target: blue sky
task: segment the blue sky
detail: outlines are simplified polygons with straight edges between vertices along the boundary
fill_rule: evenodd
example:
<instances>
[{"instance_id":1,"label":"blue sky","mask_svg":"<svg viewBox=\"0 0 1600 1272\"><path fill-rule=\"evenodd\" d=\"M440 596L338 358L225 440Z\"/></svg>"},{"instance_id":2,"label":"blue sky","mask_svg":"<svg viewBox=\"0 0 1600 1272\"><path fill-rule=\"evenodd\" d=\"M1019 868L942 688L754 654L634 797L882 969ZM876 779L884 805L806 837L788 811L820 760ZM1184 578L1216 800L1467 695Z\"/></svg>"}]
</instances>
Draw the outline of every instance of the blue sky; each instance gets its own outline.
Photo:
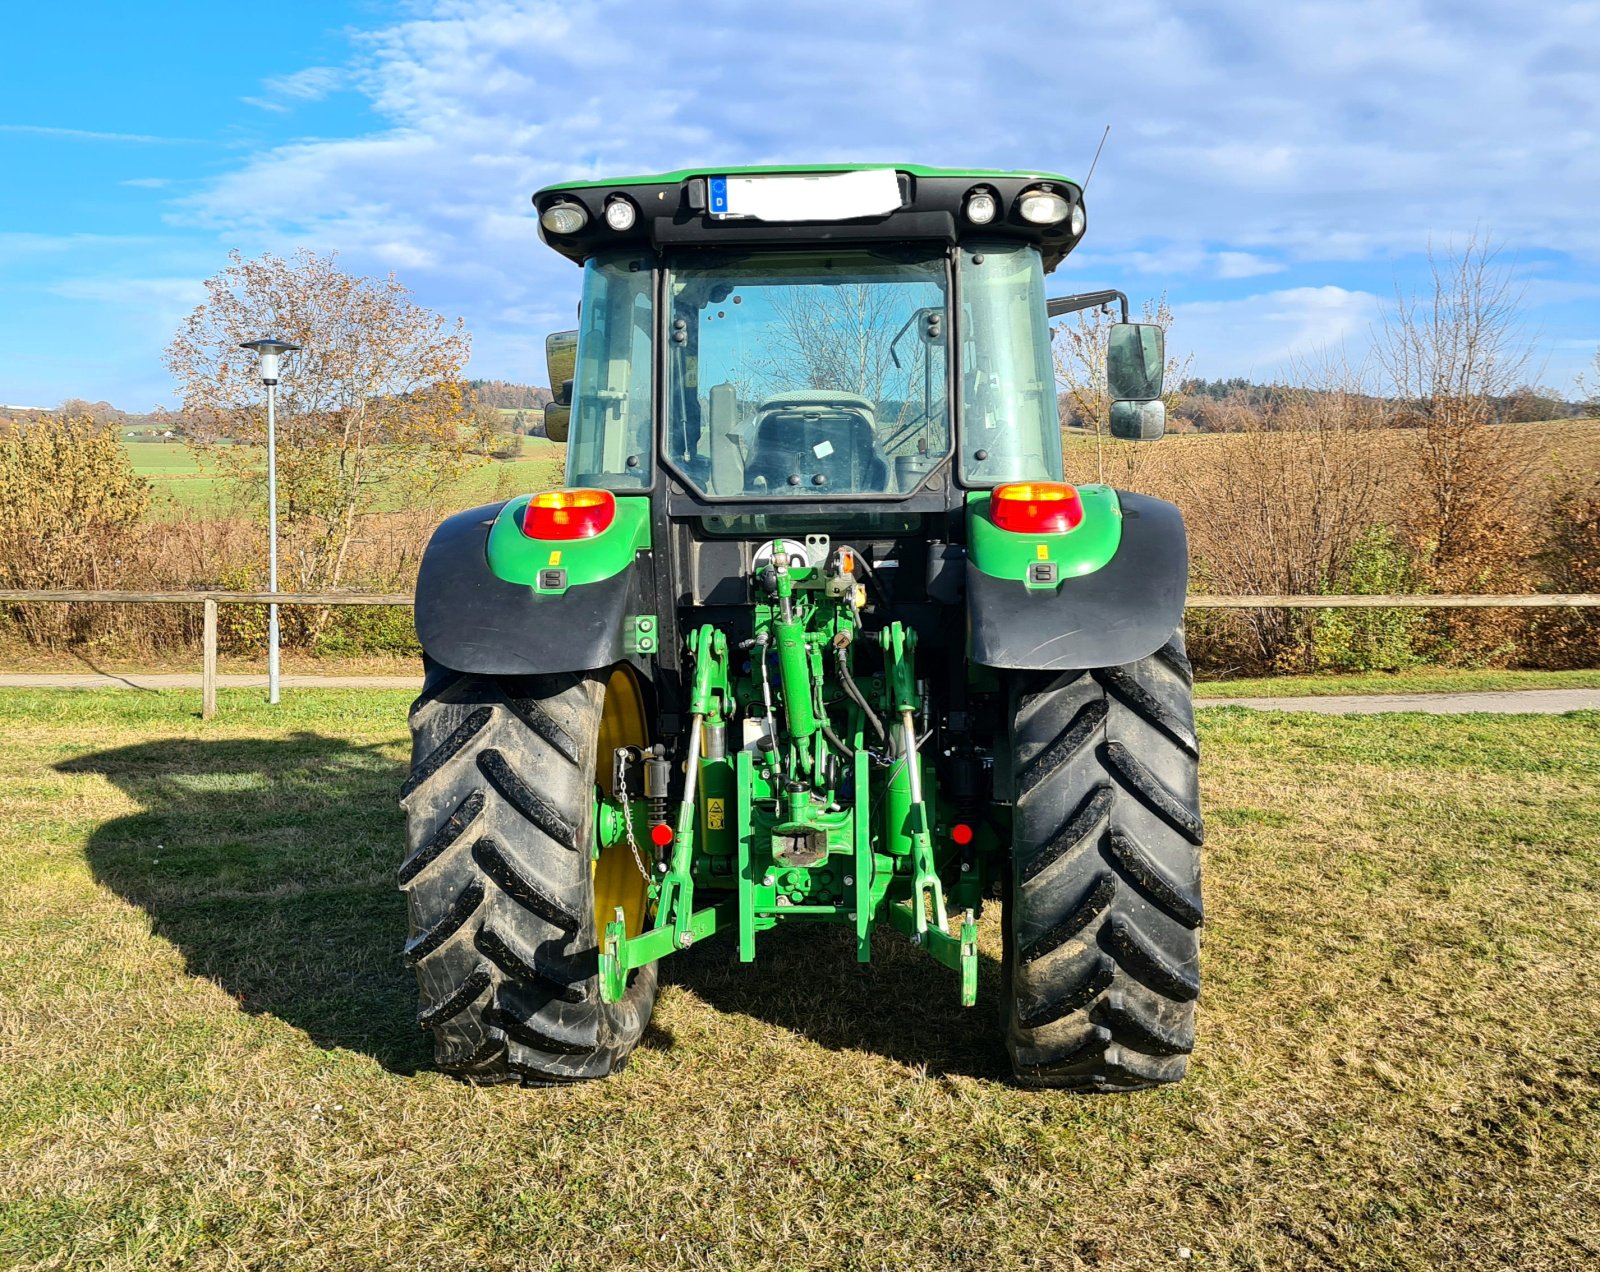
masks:
<instances>
[{"instance_id":1,"label":"blue sky","mask_svg":"<svg viewBox=\"0 0 1600 1272\"><path fill-rule=\"evenodd\" d=\"M1081 176L1107 123L1113 130L1088 196L1090 236L1051 280L1053 294L1115 284L1140 297L1167 291L1177 314L1172 339L1201 375L1273 376L1296 354L1342 341L1359 354L1383 299L1423 280L1427 248L1477 232L1493 237L1520 278L1542 379L1567 392L1600 341L1600 3L1377 2L1058 5L846 2L643 4L604 0L278 3L264 23L255 8L178 0L146 7L92 1L15 7L6 16L0 135L0 403L51 406L72 395L139 410L173 400L159 352L230 250L336 249L349 270L397 273L427 305L465 319L476 337L472 374L541 383L542 334L571 322L578 272L537 242L527 196L551 179L707 165L866 160L1046 168Z\"/></svg>"}]
</instances>

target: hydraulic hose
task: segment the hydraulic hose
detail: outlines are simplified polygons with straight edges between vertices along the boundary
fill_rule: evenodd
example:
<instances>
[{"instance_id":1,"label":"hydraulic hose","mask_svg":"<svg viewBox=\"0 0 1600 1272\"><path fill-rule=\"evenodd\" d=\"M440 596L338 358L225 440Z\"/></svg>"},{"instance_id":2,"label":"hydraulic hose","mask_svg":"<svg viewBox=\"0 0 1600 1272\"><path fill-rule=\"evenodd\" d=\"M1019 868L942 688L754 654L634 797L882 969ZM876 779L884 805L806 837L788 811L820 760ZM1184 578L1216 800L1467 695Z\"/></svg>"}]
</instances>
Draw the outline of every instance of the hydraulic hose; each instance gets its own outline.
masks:
<instances>
[{"instance_id":1,"label":"hydraulic hose","mask_svg":"<svg viewBox=\"0 0 1600 1272\"><path fill-rule=\"evenodd\" d=\"M882 723L858 688L849 670L847 653L845 647L835 647L837 670L846 693L862 712L883 746L892 752L893 746Z\"/></svg>"},{"instance_id":2,"label":"hydraulic hose","mask_svg":"<svg viewBox=\"0 0 1600 1272\"><path fill-rule=\"evenodd\" d=\"M855 757L855 751L840 739L832 728L830 723L825 722L821 723L821 731L826 741L842 759L853 761Z\"/></svg>"}]
</instances>

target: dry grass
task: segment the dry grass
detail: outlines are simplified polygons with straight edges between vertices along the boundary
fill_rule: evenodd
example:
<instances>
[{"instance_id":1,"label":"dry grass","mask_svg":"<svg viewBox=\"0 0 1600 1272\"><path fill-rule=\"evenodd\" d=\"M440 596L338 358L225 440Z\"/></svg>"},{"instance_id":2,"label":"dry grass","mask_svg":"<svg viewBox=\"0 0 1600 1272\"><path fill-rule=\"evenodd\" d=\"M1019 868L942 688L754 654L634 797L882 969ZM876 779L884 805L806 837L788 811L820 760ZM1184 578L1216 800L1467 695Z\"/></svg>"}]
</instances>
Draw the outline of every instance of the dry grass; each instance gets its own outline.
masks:
<instances>
[{"instance_id":1,"label":"dry grass","mask_svg":"<svg viewBox=\"0 0 1600 1272\"><path fill-rule=\"evenodd\" d=\"M801 931L765 943L761 963L742 969L722 943L670 960L657 1019L627 1073L608 1083L558 1091L470 1090L429 1071L408 978L394 955L405 921L391 878L401 841L394 799L403 763L405 694L298 693L277 712L236 693L211 725L193 719L197 695L38 693L2 695L0 961L0 1262L24 1267L556 1268L606 1266L785 1267L1165 1265L1191 1252L1191 1266L1571 1266L1600 1257L1600 904L1600 716L1328 719L1205 713L1208 921L1199 1050L1190 1080L1163 1093L1088 1100L1012 1089L994 1027L998 916L984 917L984 1005L961 1012L952 976L890 938L864 972L834 935Z\"/></svg>"},{"instance_id":2,"label":"dry grass","mask_svg":"<svg viewBox=\"0 0 1600 1272\"><path fill-rule=\"evenodd\" d=\"M1594 528L1573 524L1574 500L1600 481L1600 419L1484 427L1439 438L1422 429L1374 428L1362 411L1291 399L1277 428L1176 436L1154 445L1068 436L1065 469L1069 480L1105 480L1172 500L1183 509L1190 536L1193 591L1244 595L1354 590L1510 593L1568 589L1562 563L1591 550ZM1418 612L1406 638L1396 638L1383 656L1460 666L1593 667L1596 641L1590 626L1537 610ZM1328 666L1362 666L1314 615L1281 610L1214 612L1190 620L1189 653L1207 674L1294 674ZM1384 527L1388 565L1381 586L1352 586L1353 548L1376 527Z\"/></svg>"},{"instance_id":3,"label":"dry grass","mask_svg":"<svg viewBox=\"0 0 1600 1272\"><path fill-rule=\"evenodd\" d=\"M1067 479L1082 482L1099 480L1099 458L1103 453L1105 479L1119 486L1158 493L1164 490L1181 491L1185 483L1180 478L1185 470L1212 466L1216 450L1241 449L1252 444L1245 433L1214 433L1174 435L1157 444L1120 442L1108 439L1099 447L1092 436L1069 431L1065 437ZM1492 426L1489 433L1507 447L1534 460L1539 482L1566 474L1600 476L1600 419L1565 420ZM1414 458L1422 440L1419 429L1380 428L1367 434L1397 481Z\"/></svg>"}]
</instances>

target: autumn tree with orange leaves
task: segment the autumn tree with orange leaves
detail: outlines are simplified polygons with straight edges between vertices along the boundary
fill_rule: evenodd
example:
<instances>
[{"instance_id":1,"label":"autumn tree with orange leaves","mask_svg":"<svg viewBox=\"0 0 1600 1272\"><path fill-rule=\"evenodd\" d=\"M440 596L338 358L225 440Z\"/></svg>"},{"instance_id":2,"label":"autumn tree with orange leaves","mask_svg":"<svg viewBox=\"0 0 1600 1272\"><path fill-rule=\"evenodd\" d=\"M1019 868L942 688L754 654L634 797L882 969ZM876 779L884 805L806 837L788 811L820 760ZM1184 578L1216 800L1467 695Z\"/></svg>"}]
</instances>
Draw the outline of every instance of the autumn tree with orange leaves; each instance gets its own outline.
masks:
<instances>
[{"instance_id":1,"label":"autumn tree with orange leaves","mask_svg":"<svg viewBox=\"0 0 1600 1272\"><path fill-rule=\"evenodd\" d=\"M233 252L228 267L205 283L208 298L193 311L165 350L166 365L176 378L190 438L247 499L265 501L265 397L255 357L240 342L269 334L304 346L287 360L278 390L277 457L281 546L289 590L324 590L339 587L362 524L381 508L414 507L476 460L471 405L460 378L471 348L464 326L418 305L397 278L360 277L341 271L334 256L300 250L287 259L270 253L248 260Z\"/></svg>"}]
</instances>

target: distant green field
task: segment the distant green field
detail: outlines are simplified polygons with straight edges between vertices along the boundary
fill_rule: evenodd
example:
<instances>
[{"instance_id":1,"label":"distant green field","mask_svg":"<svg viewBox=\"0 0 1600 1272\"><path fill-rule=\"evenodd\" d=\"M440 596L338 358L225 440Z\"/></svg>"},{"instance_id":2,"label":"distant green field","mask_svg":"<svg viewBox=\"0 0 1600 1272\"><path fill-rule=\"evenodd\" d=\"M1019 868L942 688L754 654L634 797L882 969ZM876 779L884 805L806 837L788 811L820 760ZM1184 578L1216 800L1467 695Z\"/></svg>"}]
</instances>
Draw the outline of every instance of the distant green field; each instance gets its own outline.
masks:
<instances>
[{"instance_id":1,"label":"distant green field","mask_svg":"<svg viewBox=\"0 0 1600 1272\"><path fill-rule=\"evenodd\" d=\"M218 475L215 464L198 458L189 448L179 442L124 441L135 472L149 479L153 487L152 517L166 520L188 512L228 513L232 508L233 493L228 482ZM506 461L484 460L447 488L439 502L463 507L534 490L546 489L560 482L565 448L540 438L526 438L520 459Z\"/></svg>"},{"instance_id":2,"label":"distant green field","mask_svg":"<svg viewBox=\"0 0 1600 1272\"><path fill-rule=\"evenodd\" d=\"M202 467L189 447L179 442L125 441L124 445L129 455L135 472L153 479L202 475Z\"/></svg>"}]
</instances>

